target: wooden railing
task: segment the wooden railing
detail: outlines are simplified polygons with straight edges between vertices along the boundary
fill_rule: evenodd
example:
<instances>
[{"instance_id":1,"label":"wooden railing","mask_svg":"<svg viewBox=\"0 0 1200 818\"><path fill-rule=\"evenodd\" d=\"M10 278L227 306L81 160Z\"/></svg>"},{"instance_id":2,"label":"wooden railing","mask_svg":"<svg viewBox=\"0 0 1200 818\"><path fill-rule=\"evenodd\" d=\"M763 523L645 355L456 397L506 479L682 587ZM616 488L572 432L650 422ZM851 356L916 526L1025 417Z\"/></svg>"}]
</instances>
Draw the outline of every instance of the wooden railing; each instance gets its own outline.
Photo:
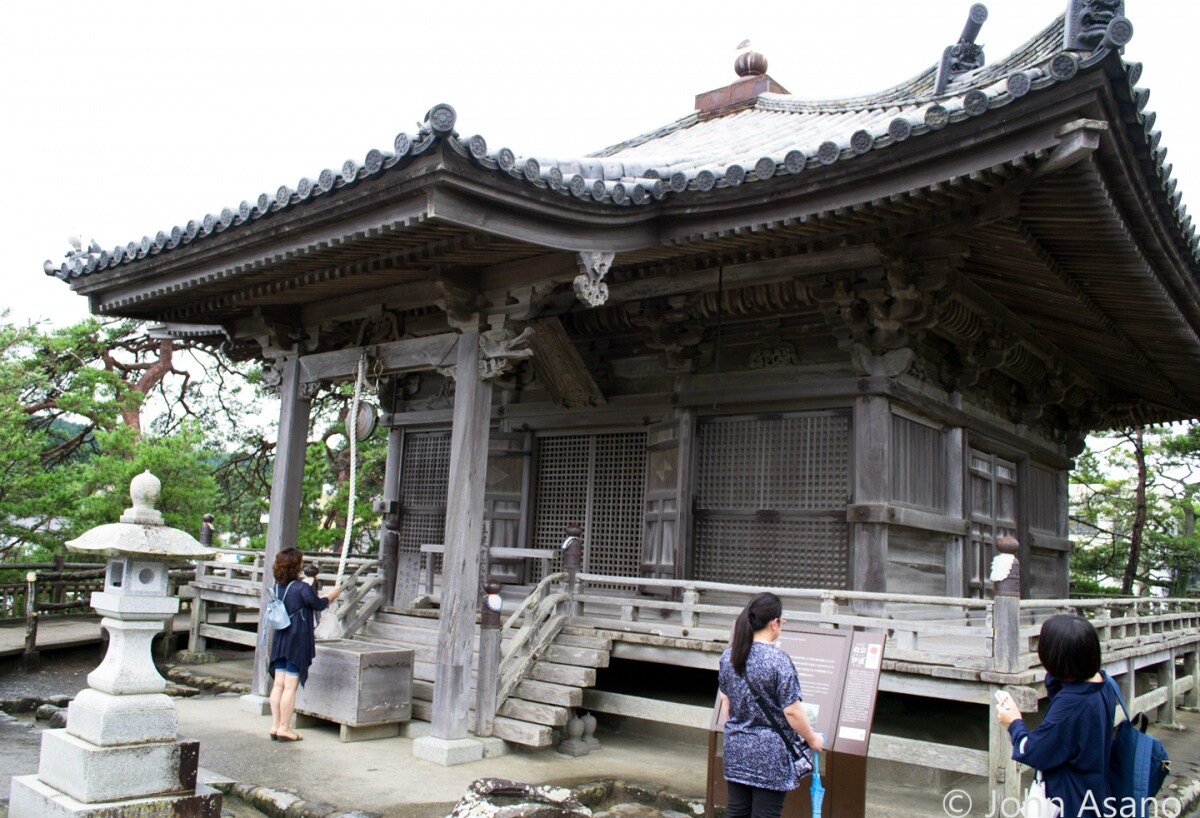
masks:
<instances>
[{"instance_id":1,"label":"wooden railing","mask_svg":"<svg viewBox=\"0 0 1200 818\"><path fill-rule=\"evenodd\" d=\"M264 551L215 547L217 558L197 563L194 584L189 648L197 652L205 652L209 639L251 647L255 645L264 576ZM383 603L382 595L376 591L383 583L378 573L378 561L371 557L348 557L345 564L351 572L343 581L347 589L336 614L339 630L353 634ZM340 552L311 552L304 555L305 563L318 565L318 581L324 585L335 581ZM209 620L214 605L224 605L229 611L228 622L222 625ZM238 625L239 610L254 613L255 628L246 629Z\"/></svg>"},{"instance_id":2,"label":"wooden railing","mask_svg":"<svg viewBox=\"0 0 1200 818\"><path fill-rule=\"evenodd\" d=\"M567 620L570 582L566 573L547 574L501 626L501 639L521 623L512 639L502 648L499 666L496 705L498 710L524 677L530 666L558 633Z\"/></svg>"}]
</instances>

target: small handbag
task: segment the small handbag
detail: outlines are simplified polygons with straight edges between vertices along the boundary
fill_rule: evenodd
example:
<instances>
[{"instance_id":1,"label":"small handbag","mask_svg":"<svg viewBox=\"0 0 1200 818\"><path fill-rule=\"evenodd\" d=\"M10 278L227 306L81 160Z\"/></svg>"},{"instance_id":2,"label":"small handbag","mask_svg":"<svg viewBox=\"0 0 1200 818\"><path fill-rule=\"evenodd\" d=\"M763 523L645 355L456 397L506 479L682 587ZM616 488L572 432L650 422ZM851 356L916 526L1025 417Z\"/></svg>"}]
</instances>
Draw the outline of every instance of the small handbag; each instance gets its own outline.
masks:
<instances>
[{"instance_id":1,"label":"small handbag","mask_svg":"<svg viewBox=\"0 0 1200 818\"><path fill-rule=\"evenodd\" d=\"M1030 785L1027 791L1021 814L1023 818L1056 818L1060 815L1058 803L1047 797L1043 780L1040 771L1036 771L1034 780Z\"/></svg>"}]
</instances>

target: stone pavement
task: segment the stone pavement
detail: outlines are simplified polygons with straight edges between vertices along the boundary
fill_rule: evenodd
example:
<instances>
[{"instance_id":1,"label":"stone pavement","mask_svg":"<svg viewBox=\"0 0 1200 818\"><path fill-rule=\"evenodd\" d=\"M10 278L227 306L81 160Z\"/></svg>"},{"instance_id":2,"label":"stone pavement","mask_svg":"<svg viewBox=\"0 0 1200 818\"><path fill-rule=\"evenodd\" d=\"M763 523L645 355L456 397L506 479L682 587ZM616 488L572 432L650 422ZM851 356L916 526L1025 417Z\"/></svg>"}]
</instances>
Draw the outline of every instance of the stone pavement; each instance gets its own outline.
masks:
<instances>
[{"instance_id":1,"label":"stone pavement","mask_svg":"<svg viewBox=\"0 0 1200 818\"><path fill-rule=\"evenodd\" d=\"M244 712L236 692L177 698L181 736L201 741L201 765L213 779L226 781L246 801L266 800L264 811L292 807L286 815L327 815L337 811L374 813L391 818L439 818L446 815L474 780L488 776L521 782L573 787L592 782L604 782L608 790L588 800L612 818L683 818L696 813L705 790L706 746L701 742L678 742L600 731L601 752L574 759L551 750L523 751L450 768L413 758L410 738L400 737L342 744L335 724L300 729L306 740L294 744L269 741L269 718ZM1193 810L1200 791L1200 713L1179 711L1183 730L1155 729L1171 754L1175 774L1159 797L1180 796ZM946 815L942 802L950 788L912 787L872 779L868 785L867 815L880 818ZM26 722L0 721L0 799L7 797L9 777L36 771L39 730L30 730ZM235 684L249 679L249 660L187 667L196 678L223 678ZM957 817L984 816L989 812L985 789L976 778L961 787L974 800L972 810L955 812Z\"/></svg>"}]
</instances>

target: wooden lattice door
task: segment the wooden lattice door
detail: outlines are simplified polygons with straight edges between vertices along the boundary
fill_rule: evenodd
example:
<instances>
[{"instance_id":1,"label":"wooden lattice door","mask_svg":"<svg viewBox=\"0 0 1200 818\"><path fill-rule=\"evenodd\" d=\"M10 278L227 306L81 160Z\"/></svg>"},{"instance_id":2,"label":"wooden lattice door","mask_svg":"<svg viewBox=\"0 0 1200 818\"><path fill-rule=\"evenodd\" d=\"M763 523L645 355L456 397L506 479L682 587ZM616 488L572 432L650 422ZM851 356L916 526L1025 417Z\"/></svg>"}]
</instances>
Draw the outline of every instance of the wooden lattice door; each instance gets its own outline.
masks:
<instances>
[{"instance_id":1,"label":"wooden lattice door","mask_svg":"<svg viewBox=\"0 0 1200 818\"><path fill-rule=\"evenodd\" d=\"M846 509L850 494L850 418L839 411L764 416L712 418L698 426L693 548L695 577L701 580L764 586L846 588L849 574Z\"/></svg>"},{"instance_id":2,"label":"wooden lattice door","mask_svg":"<svg viewBox=\"0 0 1200 818\"><path fill-rule=\"evenodd\" d=\"M996 455L972 448L969 452L970 510L970 539L966 564L968 588L971 595L981 597L990 596L991 584L988 578L991 560L994 556L996 539L1006 534L1015 535L1017 528L1017 464Z\"/></svg>"},{"instance_id":3,"label":"wooden lattice door","mask_svg":"<svg viewBox=\"0 0 1200 818\"><path fill-rule=\"evenodd\" d=\"M618 577L637 577L640 571L647 454L645 432L611 433L543 436L537 439L535 458L534 507L532 546L539 548L557 548L563 540L565 527L573 522L583 526L585 547L583 564L585 572Z\"/></svg>"},{"instance_id":4,"label":"wooden lattice door","mask_svg":"<svg viewBox=\"0 0 1200 818\"><path fill-rule=\"evenodd\" d=\"M395 603L406 606L416 594L420 565L420 545L442 543L444 538L451 441L451 432L447 430L409 431L404 434L399 485L399 533L398 574ZM440 556L428 555L435 563L435 569L440 570Z\"/></svg>"}]
</instances>

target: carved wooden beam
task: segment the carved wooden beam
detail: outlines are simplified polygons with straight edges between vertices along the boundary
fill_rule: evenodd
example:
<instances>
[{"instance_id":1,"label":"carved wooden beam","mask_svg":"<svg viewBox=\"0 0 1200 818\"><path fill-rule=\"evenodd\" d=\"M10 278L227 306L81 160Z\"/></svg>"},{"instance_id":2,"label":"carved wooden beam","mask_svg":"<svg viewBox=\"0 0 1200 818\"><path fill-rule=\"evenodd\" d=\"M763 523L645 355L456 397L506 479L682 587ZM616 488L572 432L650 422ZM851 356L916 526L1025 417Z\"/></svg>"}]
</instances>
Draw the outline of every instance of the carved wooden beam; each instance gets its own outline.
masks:
<instances>
[{"instance_id":1,"label":"carved wooden beam","mask_svg":"<svg viewBox=\"0 0 1200 818\"><path fill-rule=\"evenodd\" d=\"M531 322L534 334L530 342L534 355L532 362L536 376L552 400L567 408L602 406L607 402L557 317L551 317Z\"/></svg>"}]
</instances>

